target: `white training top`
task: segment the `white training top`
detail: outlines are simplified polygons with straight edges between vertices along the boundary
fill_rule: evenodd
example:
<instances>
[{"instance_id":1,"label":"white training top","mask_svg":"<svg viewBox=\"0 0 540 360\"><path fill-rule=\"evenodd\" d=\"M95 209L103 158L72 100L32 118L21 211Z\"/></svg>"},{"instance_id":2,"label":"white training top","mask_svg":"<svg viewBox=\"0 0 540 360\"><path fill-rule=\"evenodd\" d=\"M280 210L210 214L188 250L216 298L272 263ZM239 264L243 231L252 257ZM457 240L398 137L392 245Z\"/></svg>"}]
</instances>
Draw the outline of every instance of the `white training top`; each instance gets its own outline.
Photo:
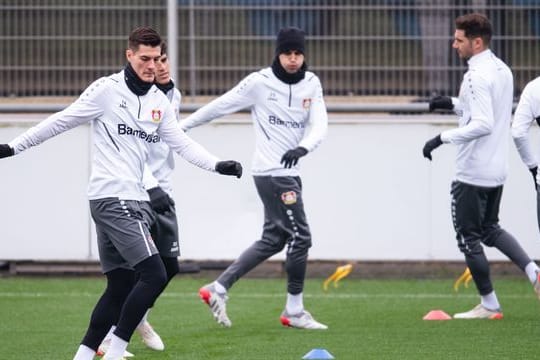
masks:
<instances>
[{"instance_id":1,"label":"white training top","mask_svg":"<svg viewBox=\"0 0 540 360\"><path fill-rule=\"evenodd\" d=\"M233 113L245 108L250 108L256 137L256 144L252 167L252 174L256 176L299 176L299 166L297 165L289 169L284 168L280 161L285 152L300 146L311 152L319 145L326 135L328 119L322 88L319 78L311 72L306 71L305 78L295 84L288 84L278 79L269 67L250 74L228 92L208 104L180 122L182 129L187 130L227 114Z\"/></svg>"},{"instance_id":2,"label":"white training top","mask_svg":"<svg viewBox=\"0 0 540 360\"><path fill-rule=\"evenodd\" d=\"M157 187L158 186L166 192L172 197L171 175L175 167L174 156L174 152L163 142L161 141L150 147L147 162L144 173L143 179L143 183L146 190ZM176 120L179 121L180 117L181 94L179 90L175 88L173 88L168 91L166 95L170 102L174 110L176 116Z\"/></svg>"},{"instance_id":3,"label":"white training top","mask_svg":"<svg viewBox=\"0 0 540 360\"><path fill-rule=\"evenodd\" d=\"M137 96L127 86L123 71L107 77L100 78L90 85L75 102L62 111L52 115L13 140L9 144L17 154L50 138L84 123L93 122L93 157L92 170L88 190L89 200L110 197L116 197L128 200L149 200L142 183L143 171L150 147L155 146L161 138L175 151L189 162L206 170L215 171L215 166L218 159L188 137L179 127L172 107L168 99L155 85L144 96Z\"/></svg>"},{"instance_id":4,"label":"white training top","mask_svg":"<svg viewBox=\"0 0 540 360\"><path fill-rule=\"evenodd\" d=\"M508 148L513 100L513 76L508 66L498 58L488 49L470 58L468 62L469 70L465 73L459 94L459 99L453 98L455 112L460 116L458 128L445 131L441 133L441 138L444 143L450 143L458 145L456 172L456 179L461 182L479 186L492 187L503 185L506 179L508 168Z\"/></svg>"},{"instance_id":5,"label":"white training top","mask_svg":"<svg viewBox=\"0 0 540 360\"><path fill-rule=\"evenodd\" d=\"M536 118L540 116L540 77L537 78L529 82L524 88L514 115L512 126L512 134L515 144L523 162L530 168L537 166L537 160L531 148L528 135L529 128Z\"/></svg>"}]
</instances>

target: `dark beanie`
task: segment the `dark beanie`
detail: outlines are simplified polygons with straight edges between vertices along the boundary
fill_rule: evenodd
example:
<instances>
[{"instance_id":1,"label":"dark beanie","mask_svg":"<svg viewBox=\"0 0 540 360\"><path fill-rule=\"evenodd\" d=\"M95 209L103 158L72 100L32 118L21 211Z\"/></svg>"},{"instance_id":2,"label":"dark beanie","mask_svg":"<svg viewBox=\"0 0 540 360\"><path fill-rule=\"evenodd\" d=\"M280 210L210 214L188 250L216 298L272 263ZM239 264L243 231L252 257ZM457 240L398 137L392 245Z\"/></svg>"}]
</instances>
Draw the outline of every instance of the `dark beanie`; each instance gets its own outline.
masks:
<instances>
[{"instance_id":1,"label":"dark beanie","mask_svg":"<svg viewBox=\"0 0 540 360\"><path fill-rule=\"evenodd\" d=\"M294 27L287 27L281 29L278 34L277 38L276 55L289 52L295 50L303 54L305 53L304 31L298 28Z\"/></svg>"}]
</instances>

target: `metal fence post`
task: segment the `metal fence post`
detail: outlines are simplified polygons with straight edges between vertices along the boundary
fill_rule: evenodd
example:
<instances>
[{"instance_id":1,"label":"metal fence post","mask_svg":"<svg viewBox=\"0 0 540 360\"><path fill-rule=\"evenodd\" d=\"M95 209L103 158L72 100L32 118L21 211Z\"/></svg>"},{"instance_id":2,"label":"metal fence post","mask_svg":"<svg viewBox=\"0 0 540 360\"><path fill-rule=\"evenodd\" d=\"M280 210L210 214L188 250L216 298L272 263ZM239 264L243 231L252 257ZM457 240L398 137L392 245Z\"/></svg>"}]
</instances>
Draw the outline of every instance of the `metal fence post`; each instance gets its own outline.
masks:
<instances>
[{"instance_id":1,"label":"metal fence post","mask_svg":"<svg viewBox=\"0 0 540 360\"><path fill-rule=\"evenodd\" d=\"M189 23L189 28L190 50L190 93L192 101L195 101L196 93L196 57L195 52L196 54L195 35L195 17L194 0L190 0Z\"/></svg>"},{"instance_id":2,"label":"metal fence post","mask_svg":"<svg viewBox=\"0 0 540 360\"><path fill-rule=\"evenodd\" d=\"M170 75L173 80L178 84L179 83L178 74L178 11L177 0L168 0L167 5L167 31L168 55L168 59L170 66Z\"/></svg>"}]
</instances>

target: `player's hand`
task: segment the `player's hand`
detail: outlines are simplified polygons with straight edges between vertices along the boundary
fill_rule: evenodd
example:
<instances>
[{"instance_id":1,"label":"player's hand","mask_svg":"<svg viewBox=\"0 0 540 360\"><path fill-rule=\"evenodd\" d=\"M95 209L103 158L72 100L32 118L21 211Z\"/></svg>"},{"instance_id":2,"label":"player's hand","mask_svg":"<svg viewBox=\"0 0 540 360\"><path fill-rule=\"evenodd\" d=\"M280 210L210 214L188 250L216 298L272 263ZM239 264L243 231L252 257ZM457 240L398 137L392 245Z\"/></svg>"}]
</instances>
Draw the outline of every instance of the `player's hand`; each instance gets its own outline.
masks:
<instances>
[{"instance_id":1,"label":"player's hand","mask_svg":"<svg viewBox=\"0 0 540 360\"><path fill-rule=\"evenodd\" d=\"M429 112L432 112L437 109L451 110L455 109L451 98L447 96L440 96L440 95L430 99L429 104Z\"/></svg>"},{"instance_id":2,"label":"player's hand","mask_svg":"<svg viewBox=\"0 0 540 360\"><path fill-rule=\"evenodd\" d=\"M149 195L152 208L154 211L160 214L163 214L169 210L171 204L171 200L169 196L161 187L157 186L148 190L147 191Z\"/></svg>"},{"instance_id":3,"label":"player's hand","mask_svg":"<svg viewBox=\"0 0 540 360\"><path fill-rule=\"evenodd\" d=\"M296 147L296 148L288 151L283 155L281 160L280 163L284 165L285 168L290 168L294 166L298 163L299 158L305 156L308 152L308 150L303 147Z\"/></svg>"},{"instance_id":4,"label":"player's hand","mask_svg":"<svg viewBox=\"0 0 540 360\"><path fill-rule=\"evenodd\" d=\"M534 167L529 169L530 172L533 178L534 185L536 190L538 189L537 178L538 166L536 166Z\"/></svg>"},{"instance_id":5,"label":"player's hand","mask_svg":"<svg viewBox=\"0 0 540 360\"><path fill-rule=\"evenodd\" d=\"M243 169L242 170L242 166L239 162L232 160L229 160L225 161L220 161L216 163L215 169L219 174L226 175L236 176L237 178L241 178Z\"/></svg>"},{"instance_id":6,"label":"player's hand","mask_svg":"<svg viewBox=\"0 0 540 360\"><path fill-rule=\"evenodd\" d=\"M442 144L442 142L440 134L435 137L431 139L426 142L423 148L423 156L431 161L432 159L431 152Z\"/></svg>"},{"instance_id":7,"label":"player's hand","mask_svg":"<svg viewBox=\"0 0 540 360\"><path fill-rule=\"evenodd\" d=\"M2 158L9 157L14 155L14 150L7 144L0 144L0 158Z\"/></svg>"}]
</instances>

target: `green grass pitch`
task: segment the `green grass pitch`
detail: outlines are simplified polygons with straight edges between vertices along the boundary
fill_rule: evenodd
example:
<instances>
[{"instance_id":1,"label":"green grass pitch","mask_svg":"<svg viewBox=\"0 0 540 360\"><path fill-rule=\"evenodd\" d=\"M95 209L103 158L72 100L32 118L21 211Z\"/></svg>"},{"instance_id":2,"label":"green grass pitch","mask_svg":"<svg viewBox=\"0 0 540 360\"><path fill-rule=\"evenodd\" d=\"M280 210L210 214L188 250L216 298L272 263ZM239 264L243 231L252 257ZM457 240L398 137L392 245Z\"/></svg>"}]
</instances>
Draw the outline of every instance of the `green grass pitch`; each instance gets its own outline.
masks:
<instances>
[{"instance_id":1,"label":"green grass pitch","mask_svg":"<svg viewBox=\"0 0 540 360\"><path fill-rule=\"evenodd\" d=\"M197 290L209 280L179 276L172 281L151 312L150 321L162 337L166 346L165 352L155 352L145 348L136 333L127 349L136 355L135 359L187 359L191 360L226 359L300 360L312 348L325 348L339 360L352 359L524 359L537 358L539 353L538 340L540 336L540 305L529 283L524 278L495 280L496 290L505 314L504 320L469 320L425 321L421 318L431 309L441 309L450 314L468 310L479 302L473 285L456 293L452 289L453 280L369 280L347 279L341 281L340 288L322 291L322 280L308 279L305 291L305 306L320 321L330 326L327 331L307 331L282 327L278 319L285 302L285 281L278 279L241 279L231 291L227 309L234 326L229 329L220 328L212 318L206 306L198 299ZM72 359L87 326L90 313L105 284L103 278L35 278L8 277L0 279L0 328L1 358L10 360L44 359Z\"/></svg>"}]
</instances>

